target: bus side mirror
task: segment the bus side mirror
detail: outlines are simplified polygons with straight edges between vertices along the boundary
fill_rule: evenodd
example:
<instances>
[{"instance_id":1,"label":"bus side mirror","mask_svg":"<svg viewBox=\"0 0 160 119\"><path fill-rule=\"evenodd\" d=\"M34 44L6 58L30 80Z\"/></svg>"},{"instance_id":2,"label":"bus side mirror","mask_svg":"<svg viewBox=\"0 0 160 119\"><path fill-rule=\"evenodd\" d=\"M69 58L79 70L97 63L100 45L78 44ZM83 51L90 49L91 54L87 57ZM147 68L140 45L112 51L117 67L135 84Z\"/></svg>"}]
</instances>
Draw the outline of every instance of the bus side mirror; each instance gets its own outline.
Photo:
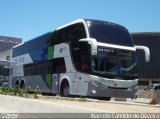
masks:
<instances>
[{"instance_id":1,"label":"bus side mirror","mask_svg":"<svg viewBox=\"0 0 160 119\"><path fill-rule=\"evenodd\" d=\"M78 40L81 42L88 42L91 46L91 54L93 55L97 55L97 43L96 39L92 38L86 38Z\"/></svg>"},{"instance_id":2,"label":"bus side mirror","mask_svg":"<svg viewBox=\"0 0 160 119\"><path fill-rule=\"evenodd\" d=\"M135 48L138 49L143 50L145 53L145 58L146 62L149 62L150 60L150 51L148 47L144 46L140 46L136 45Z\"/></svg>"}]
</instances>

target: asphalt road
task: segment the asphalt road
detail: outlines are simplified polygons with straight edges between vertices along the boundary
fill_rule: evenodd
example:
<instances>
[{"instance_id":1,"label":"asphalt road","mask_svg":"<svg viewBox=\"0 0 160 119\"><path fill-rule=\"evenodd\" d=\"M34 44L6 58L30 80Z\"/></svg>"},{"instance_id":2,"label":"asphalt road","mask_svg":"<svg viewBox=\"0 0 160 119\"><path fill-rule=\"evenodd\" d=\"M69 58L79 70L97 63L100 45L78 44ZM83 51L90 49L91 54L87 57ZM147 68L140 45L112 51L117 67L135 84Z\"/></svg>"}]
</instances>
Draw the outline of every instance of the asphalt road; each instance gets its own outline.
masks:
<instances>
[{"instance_id":1,"label":"asphalt road","mask_svg":"<svg viewBox=\"0 0 160 119\"><path fill-rule=\"evenodd\" d=\"M90 99L85 99L89 101L82 102L78 101L80 99L77 99L77 101L71 101L63 99L49 98L51 97L46 98L46 96L40 97L40 99L28 99L19 97L3 95L0 95L0 112L10 112L29 113L82 113L101 112L112 113L129 112L138 113L136 112L143 113L147 113L151 112L160 113L160 110L157 108L160 108L160 104L154 105L142 103L139 103L137 102L141 100L136 100L118 101L113 101L115 100L107 101L101 101ZM144 98L143 101L144 102L145 102Z\"/></svg>"},{"instance_id":2,"label":"asphalt road","mask_svg":"<svg viewBox=\"0 0 160 119\"><path fill-rule=\"evenodd\" d=\"M52 102L48 102L43 100L27 99L18 97L0 95L0 112L7 112L12 113L10 112L27 113L84 113L101 112L105 112L107 113L108 111L92 109L90 108L69 105L56 103Z\"/></svg>"},{"instance_id":3,"label":"asphalt road","mask_svg":"<svg viewBox=\"0 0 160 119\"><path fill-rule=\"evenodd\" d=\"M17 113L19 111L17 111L13 109L13 110L9 108L5 107L2 105L0 105L0 113Z\"/></svg>"}]
</instances>

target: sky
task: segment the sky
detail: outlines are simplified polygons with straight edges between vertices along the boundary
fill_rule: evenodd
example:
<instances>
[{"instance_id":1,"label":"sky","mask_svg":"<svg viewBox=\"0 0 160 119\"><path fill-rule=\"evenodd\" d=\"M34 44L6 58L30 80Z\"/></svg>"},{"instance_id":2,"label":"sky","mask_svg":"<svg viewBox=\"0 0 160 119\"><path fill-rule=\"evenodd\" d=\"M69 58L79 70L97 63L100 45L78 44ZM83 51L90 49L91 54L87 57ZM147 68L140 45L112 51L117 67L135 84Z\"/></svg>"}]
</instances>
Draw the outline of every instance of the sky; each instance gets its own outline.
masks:
<instances>
[{"instance_id":1,"label":"sky","mask_svg":"<svg viewBox=\"0 0 160 119\"><path fill-rule=\"evenodd\" d=\"M22 38L23 43L24 42L41 35L47 32L52 31L58 27L75 20L82 18L95 19L107 21L123 25L131 32L160 32L160 0L0 0L0 36L6 36Z\"/></svg>"}]
</instances>

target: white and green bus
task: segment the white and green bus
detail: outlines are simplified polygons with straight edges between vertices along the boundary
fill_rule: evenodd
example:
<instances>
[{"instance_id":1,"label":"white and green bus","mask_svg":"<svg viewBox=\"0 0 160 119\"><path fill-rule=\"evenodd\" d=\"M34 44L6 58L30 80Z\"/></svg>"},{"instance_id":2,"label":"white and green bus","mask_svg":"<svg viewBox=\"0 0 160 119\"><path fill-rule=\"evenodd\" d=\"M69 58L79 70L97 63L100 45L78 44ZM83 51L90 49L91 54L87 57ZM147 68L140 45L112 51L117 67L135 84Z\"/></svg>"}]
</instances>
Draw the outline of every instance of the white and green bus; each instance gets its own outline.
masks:
<instances>
[{"instance_id":1,"label":"white and green bus","mask_svg":"<svg viewBox=\"0 0 160 119\"><path fill-rule=\"evenodd\" d=\"M17 65L13 68L12 81L12 85L18 85L23 88L30 86L33 91L38 85L42 92L55 94L59 94L62 96L83 96L100 98L108 100L112 97L119 97L134 98L135 94L137 91L138 78L137 65L136 49L141 49L145 51L145 57L148 62L150 57L149 49L144 46L135 46L129 33L127 29L122 26L117 24L104 21L87 19L79 19L60 27L53 31L31 40L14 47L12 54L12 61Z\"/></svg>"}]
</instances>

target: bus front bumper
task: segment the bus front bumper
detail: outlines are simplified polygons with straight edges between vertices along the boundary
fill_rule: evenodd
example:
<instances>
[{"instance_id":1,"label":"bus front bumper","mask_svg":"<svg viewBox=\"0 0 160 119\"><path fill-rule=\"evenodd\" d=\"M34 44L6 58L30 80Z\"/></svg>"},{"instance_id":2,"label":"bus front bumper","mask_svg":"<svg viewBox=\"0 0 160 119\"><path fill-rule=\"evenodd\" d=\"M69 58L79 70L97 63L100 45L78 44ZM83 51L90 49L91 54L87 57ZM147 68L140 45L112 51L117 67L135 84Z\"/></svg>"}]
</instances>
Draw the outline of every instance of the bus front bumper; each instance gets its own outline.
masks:
<instances>
[{"instance_id":1,"label":"bus front bumper","mask_svg":"<svg viewBox=\"0 0 160 119\"><path fill-rule=\"evenodd\" d=\"M135 94L137 93L137 89L136 88L134 89L133 87L133 90L129 89L119 89L121 88L117 89L111 88L100 86L95 85L90 82L88 86L88 90L87 94L88 93L87 95L91 97L116 97L131 98L135 98Z\"/></svg>"}]
</instances>

